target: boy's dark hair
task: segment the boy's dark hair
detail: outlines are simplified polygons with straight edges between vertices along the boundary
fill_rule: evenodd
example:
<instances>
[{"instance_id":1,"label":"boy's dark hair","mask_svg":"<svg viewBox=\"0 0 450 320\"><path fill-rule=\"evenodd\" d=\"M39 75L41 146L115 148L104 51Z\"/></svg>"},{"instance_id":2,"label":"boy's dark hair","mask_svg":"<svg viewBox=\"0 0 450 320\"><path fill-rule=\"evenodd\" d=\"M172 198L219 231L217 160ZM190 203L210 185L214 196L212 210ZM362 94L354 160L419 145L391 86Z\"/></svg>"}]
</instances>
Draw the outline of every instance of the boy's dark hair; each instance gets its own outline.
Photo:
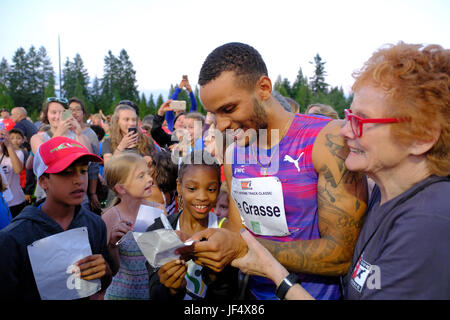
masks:
<instances>
[{"instance_id":1,"label":"boy's dark hair","mask_svg":"<svg viewBox=\"0 0 450 320\"><path fill-rule=\"evenodd\" d=\"M186 112L181 112L177 114L174 119L173 123L175 126L176 121L180 118L179 117L183 115L184 117L186 114Z\"/></svg>"},{"instance_id":2,"label":"boy's dark hair","mask_svg":"<svg viewBox=\"0 0 450 320\"><path fill-rule=\"evenodd\" d=\"M221 172L221 166L218 162L216 158L215 158L208 152L204 150L194 150L194 151L185 156L182 161L178 170L178 179L181 183L184 174L189 168L190 166L201 165L211 166L216 170L217 174L218 181L220 184Z\"/></svg>"},{"instance_id":3,"label":"boy's dark hair","mask_svg":"<svg viewBox=\"0 0 450 320\"><path fill-rule=\"evenodd\" d=\"M208 55L203 64L200 71L198 84L202 86L217 78L225 71L234 71L239 79L239 84L249 88L253 87L261 76L268 76L268 72L265 64L261 56L257 50L246 44L236 42L232 42L223 45L215 49Z\"/></svg>"},{"instance_id":4,"label":"boy's dark hair","mask_svg":"<svg viewBox=\"0 0 450 320\"><path fill-rule=\"evenodd\" d=\"M83 117L85 116L87 112L86 113L86 109L84 104L82 100L76 97L73 97L68 100L68 105L69 107L72 102L76 102L76 103L80 104L83 113Z\"/></svg>"},{"instance_id":5,"label":"boy's dark hair","mask_svg":"<svg viewBox=\"0 0 450 320\"><path fill-rule=\"evenodd\" d=\"M105 135L105 131L101 126L97 125L90 125L90 127L96 134L99 141L99 143L103 139Z\"/></svg>"},{"instance_id":6,"label":"boy's dark hair","mask_svg":"<svg viewBox=\"0 0 450 320\"><path fill-rule=\"evenodd\" d=\"M176 181L178 174L178 168L177 164L172 161L171 153L163 150L157 152L152 156L153 164L156 173L155 182L160 190L163 192L172 192L176 191L177 185Z\"/></svg>"},{"instance_id":7,"label":"boy's dark hair","mask_svg":"<svg viewBox=\"0 0 450 320\"><path fill-rule=\"evenodd\" d=\"M24 130L22 130L19 128L12 128L9 132L9 134L14 133L18 134L24 139L26 139L26 137L23 131Z\"/></svg>"},{"instance_id":8,"label":"boy's dark hair","mask_svg":"<svg viewBox=\"0 0 450 320\"><path fill-rule=\"evenodd\" d=\"M142 119L142 123L141 128L145 130L150 134L153 124L154 115L150 114L148 115L147 115Z\"/></svg>"}]
</instances>

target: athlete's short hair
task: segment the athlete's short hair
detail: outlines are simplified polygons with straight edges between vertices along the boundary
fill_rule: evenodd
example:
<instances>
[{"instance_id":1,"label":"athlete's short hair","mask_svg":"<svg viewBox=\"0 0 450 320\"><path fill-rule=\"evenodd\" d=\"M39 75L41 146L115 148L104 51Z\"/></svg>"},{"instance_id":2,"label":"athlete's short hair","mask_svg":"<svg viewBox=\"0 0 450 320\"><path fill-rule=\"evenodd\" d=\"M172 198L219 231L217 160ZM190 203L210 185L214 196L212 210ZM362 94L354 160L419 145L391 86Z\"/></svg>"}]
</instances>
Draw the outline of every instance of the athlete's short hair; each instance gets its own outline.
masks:
<instances>
[{"instance_id":1,"label":"athlete's short hair","mask_svg":"<svg viewBox=\"0 0 450 320\"><path fill-rule=\"evenodd\" d=\"M265 64L261 56L258 51L249 45L236 42L232 42L223 45L217 48L210 53L205 60L201 68L199 75L199 85L202 86L217 78L225 71L233 71L238 78L239 84L248 88L253 88L253 87L261 76L268 76L268 72Z\"/></svg>"}]
</instances>

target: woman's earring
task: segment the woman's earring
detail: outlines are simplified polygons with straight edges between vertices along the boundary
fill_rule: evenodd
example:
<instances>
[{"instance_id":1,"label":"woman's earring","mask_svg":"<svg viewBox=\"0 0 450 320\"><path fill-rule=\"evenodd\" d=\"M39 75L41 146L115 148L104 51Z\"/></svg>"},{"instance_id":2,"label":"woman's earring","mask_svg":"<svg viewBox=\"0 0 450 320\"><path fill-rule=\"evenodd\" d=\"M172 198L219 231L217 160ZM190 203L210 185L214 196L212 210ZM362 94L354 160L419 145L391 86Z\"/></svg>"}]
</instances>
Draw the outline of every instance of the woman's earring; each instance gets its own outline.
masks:
<instances>
[{"instance_id":1,"label":"woman's earring","mask_svg":"<svg viewBox=\"0 0 450 320\"><path fill-rule=\"evenodd\" d=\"M179 210L183 210L184 205L182 196L180 194L178 197L178 208Z\"/></svg>"}]
</instances>

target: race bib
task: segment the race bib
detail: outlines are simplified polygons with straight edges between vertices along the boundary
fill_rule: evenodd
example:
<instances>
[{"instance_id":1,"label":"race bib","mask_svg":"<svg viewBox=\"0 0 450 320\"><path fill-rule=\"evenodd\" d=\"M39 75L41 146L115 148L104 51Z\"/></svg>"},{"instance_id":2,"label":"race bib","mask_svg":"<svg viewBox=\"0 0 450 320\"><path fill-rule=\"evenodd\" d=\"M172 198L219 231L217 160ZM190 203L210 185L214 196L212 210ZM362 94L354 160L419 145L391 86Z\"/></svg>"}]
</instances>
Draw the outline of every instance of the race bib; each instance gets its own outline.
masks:
<instances>
[{"instance_id":1,"label":"race bib","mask_svg":"<svg viewBox=\"0 0 450 320\"><path fill-rule=\"evenodd\" d=\"M239 210L245 226L255 234L267 236L284 236L289 235L284 206L284 202L282 188L282 184L278 177L271 176L269 177L263 177L243 179L232 178L231 194L236 205Z\"/></svg>"}]
</instances>

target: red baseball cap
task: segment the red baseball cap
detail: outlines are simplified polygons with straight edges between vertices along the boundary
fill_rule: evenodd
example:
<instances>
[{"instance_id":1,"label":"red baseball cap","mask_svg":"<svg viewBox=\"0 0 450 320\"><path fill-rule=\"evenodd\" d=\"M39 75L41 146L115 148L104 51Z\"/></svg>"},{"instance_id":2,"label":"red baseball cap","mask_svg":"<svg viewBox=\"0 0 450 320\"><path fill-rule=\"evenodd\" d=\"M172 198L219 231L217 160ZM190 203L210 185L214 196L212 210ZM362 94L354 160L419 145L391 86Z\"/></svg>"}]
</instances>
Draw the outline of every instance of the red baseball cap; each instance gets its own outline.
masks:
<instances>
[{"instance_id":1,"label":"red baseball cap","mask_svg":"<svg viewBox=\"0 0 450 320\"><path fill-rule=\"evenodd\" d=\"M59 136L50 139L39 146L34 158L33 166L33 170L38 179L43 173L58 173L63 171L70 166L73 162L82 157L85 157L88 161L97 162L103 162L102 158L101 158L96 155L89 152L89 150L80 143L72 139L63 136Z\"/></svg>"}]
</instances>

